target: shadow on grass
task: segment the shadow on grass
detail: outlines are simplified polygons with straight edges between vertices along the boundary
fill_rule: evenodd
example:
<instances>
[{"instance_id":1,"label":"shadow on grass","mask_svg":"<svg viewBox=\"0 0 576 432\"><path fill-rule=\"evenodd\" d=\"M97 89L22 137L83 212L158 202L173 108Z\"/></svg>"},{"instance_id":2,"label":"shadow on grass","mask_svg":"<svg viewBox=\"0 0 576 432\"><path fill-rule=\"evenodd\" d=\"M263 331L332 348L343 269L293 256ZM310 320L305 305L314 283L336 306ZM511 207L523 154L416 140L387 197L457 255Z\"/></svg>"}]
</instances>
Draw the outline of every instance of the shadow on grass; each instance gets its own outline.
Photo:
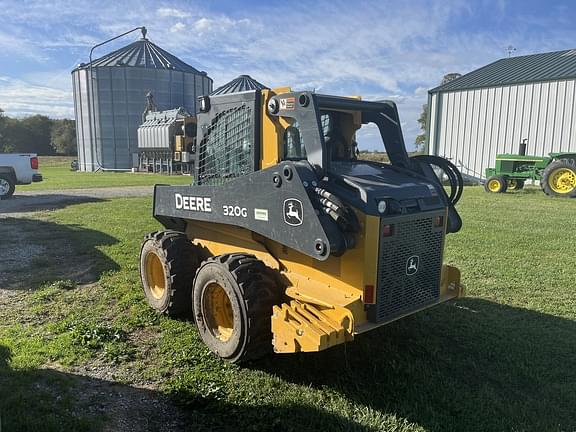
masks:
<instances>
[{"instance_id":1,"label":"shadow on grass","mask_svg":"<svg viewBox=\"0 0 576 432\"><path fill-rule=\"evenodd\" d=\"M64 225L42 220L18 218L5 218L0 220L0 288L9 289L26 289L35 288L42 283L58 280L72 280L78 283L89 283L97 281L102 273L106 271L119 269L118 264L97 249L102 246L115 244L119 241L111 236L102 232L74 225Z\"/></svg>"},{"instance_id":2,"label":"shadow on grass","mask_svg":"<svg viewBox=\"0 0 576 432\"><path fill-rule=\"evenodd\" d=\"M184 430L188 420L172 403L168 397L156 391L129 386L104 380L47 369L20 370L11 368L11 351L5 346L0 345L0 430L14 432L40 431L44 432L77 431L153 431Z\"/></svg>"},{"instance_id":3,"label":"shadow on grass","mask_svg":"<svg viewBox=\"0 0 576 432\"><path fill-rule=\"evenodd\" d=\"M0 214L26 213L47 210L55 210L64 208L70 205L75 204L104 201L103 199L94 197L71 193L72 194L56 194L52 193L46 194L24 195L18 195L18 191L14 196L7 200L0 200Z\"/></svg>"},{"instance_id":4,"label":"shadow on grass","mask_svg":"<svg viewBox=\"0 0 576 432\"><path fill-rule=\"evenodd\" d=\"M569 431L576 430L576 322L519 308L510 307L478 299L468 299L442 306L357 337L355 342L319 353L271 356L250 366L277 375L288 381L318 388L331 387L350 399L384 413L393 414L418 424L431 431Z\"/></svg>"},{"instance_id":5,"label":"shadow on grass","mask_svg":"<svg viewBox=\"0 0 576 432\"><path fill-rule=\"evenodd\" d=\"M11 350L0 344L0 429L12 432L38 431L47 432L71 430L89 432L102 430L120 432L145 431L172 431L177 432L188 430L198 432L239 431L365 431L353 422L304 406L285 406L279 407L270 405L248 406L236 405L217 400L204 399L199 403L186 399L188 395L180 394L169 397L157 391L139 388L103 380L46 369L30 370L15 370L10 367Z\"/></svg>"}]
</instances>

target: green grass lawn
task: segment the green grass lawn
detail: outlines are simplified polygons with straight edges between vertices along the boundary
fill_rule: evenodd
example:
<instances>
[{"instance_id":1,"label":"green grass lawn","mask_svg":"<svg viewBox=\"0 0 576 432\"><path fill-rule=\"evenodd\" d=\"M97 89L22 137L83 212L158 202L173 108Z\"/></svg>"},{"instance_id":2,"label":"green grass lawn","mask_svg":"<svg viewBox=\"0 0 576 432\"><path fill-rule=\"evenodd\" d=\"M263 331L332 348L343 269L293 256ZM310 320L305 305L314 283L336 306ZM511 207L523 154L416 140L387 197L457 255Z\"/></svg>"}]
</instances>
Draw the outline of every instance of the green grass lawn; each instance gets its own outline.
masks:
<instances>
[{"instance_id":1,"label":"green grass lawn","mask_svg":"<svg viewBox=\"0 0 576 432\"><path fill-rule=\"evenodd\" d=\"M459 208L465 224L462 231L447 238L446 261L460 267L469 297L427 310L358 337L354 342L319 353L271 356L240 368L217 359L203 346L193 324L157 316L146 305L141 292L138 271L139 244L144 233L160 228L150 215L149 199L133 198L75 205L25 221L9 219L0 222L8 230L24 222L29 233L51 233L51 241L59 245L59 251L34 258L42 261L28 273L47 268L45 283L31 278L32 292L22 291L0 304L0 416L6 431L99 430L111 419L94 415L85 407L99 403L81 396L93 382L79 382L71 373L86 367L113 371L113 378L123 386L143 386L157 393L169 395L191 430L206 431L385 431L576 431L576 283L574 236L576 229L576 200L550 199L536 189L491 196L478 187L467 188ZM72 280L97 283L75 287Z\"/></svg>"},{"instance_id":2,"label":"green grass lawn","mask_svg":"<svg viewBox=\"0 0 576 432\"><path fill-rule=\"evenodd\" d=\"M70 169L70 162L74 159L69 157L40 157L39 164L39 171L43 176L43 181L17 187L19 191L77 189L88 188L97 188L121 186L144 186L157 184L157 183L178 185L191 183L191 177L178 175L172 176L143 173L119 172L75 172Z\"/></svg>"}]
</instances>

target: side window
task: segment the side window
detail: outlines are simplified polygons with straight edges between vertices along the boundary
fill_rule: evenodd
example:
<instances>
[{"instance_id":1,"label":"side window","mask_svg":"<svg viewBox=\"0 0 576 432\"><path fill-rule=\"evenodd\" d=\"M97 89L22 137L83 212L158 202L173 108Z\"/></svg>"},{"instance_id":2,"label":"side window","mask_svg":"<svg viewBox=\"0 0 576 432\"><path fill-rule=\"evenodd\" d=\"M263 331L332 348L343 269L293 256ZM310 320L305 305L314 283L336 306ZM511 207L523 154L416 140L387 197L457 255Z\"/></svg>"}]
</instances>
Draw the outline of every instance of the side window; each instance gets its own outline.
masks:
<instances>
[{"instance_id":1,"label":"side window","mask_svg":"<svg viewBox=\"0 0 576 432\"><path fill-rule=\"evenodd\" d=\"M300 133L298 122L294 122L291 126L287 127L284 134L284 138L283 147L284 149L283 160L299 160L307 158L306 153L305 146Z\"/></svg>"},{"instance_id":2,"label":"side window","mask_svg":"<svg viewBox=\"0 0 576 432\"><path fill-rule=\"evenodd\" d=\"M355 137L355 131L351 129L352 121L351 115L346 113L331 111L333 112L322 112L320 117L323 135L331 160L336 161L347 161L356 159L356 150L357 144L354 139Z\"/></svg>"},{"instance_id":3,"label":"side window","mask_svg":"<svg viewBox=\"0 0 576 432\"><path fill-rule=\"evenodd\" d=\"M204 134L199 146L198 177L198 184L217 185L225 183L230 180L250 173L254 171L254 149L252 123L252 111L249 106L243 105L219 113L212 121L209 127Z\"/></svg>"},{"instance_id":4,"label":"side window","mask_svg":"<svg viewBox=\"0 0 576 432\"><path fill-rule=\"evenodd\" d=\"M325 140L327 139L332 128L332 123L333 123L331 115L325 112L321 114L320 119L322 128L323 136Z\"/></svg>"}]
</instances>

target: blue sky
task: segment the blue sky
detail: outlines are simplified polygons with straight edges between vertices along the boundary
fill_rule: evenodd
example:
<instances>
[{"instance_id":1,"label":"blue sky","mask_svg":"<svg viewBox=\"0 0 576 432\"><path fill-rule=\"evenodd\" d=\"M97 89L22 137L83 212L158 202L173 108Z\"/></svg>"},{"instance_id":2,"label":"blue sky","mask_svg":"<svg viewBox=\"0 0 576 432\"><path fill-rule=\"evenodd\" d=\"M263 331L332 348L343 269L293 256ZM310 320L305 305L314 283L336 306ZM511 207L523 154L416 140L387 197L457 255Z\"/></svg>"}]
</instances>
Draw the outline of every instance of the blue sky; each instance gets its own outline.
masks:
<instances>
[{"instance_id":1,"label":"blue sky","mask_svg":"<svg viewBox=\"0 0 576 432\"><path fill-rule=\"evenodd\" d=\"M41 113L55 117L73 117L73 109L70 72L79 62L86 62L92 45L136 26L145 25L151 40L196 68L207 71L217 86L245 72L270 87L289 85L298 89L314 89L319 92L343 95L361 95L367 100L390 99L397 101L407 144L412 143L418 131L417 119L428 90L438 84L444 74L451 72L464 73L506 56L506 46L513 45L517 55L576 48L576 7L572 1L525 1L491 0L469 1L447 0L413 1L205 1L162 1L142 0L86 2L80 1L0 1L0 106L8 115L19 116ZM97 57L135 40L138 36L133 35L95 52Z\"/></svg>"}]
</instances>

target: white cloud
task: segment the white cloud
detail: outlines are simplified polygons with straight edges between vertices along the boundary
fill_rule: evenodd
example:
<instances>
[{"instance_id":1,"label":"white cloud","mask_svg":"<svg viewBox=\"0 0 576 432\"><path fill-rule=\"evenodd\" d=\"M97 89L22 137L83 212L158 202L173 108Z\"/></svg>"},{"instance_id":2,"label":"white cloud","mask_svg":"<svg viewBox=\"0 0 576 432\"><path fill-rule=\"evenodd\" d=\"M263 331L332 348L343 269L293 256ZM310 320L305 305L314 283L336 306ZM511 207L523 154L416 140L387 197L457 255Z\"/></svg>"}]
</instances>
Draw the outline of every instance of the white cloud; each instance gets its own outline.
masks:
<instances>
[{"instance_id":1,"label":"white cloud","mask_svg":"<svg viewBox=\"0 0 576 432\"><path fill-rule=\"evenodd\" d=\"M40 62L45 61L49 58L41 49L29 40L14 34L10 34L5 31L0 30L0 52L2 56L11 57L14 59L23 59L36 61Z\"/></svg>"},{"instance_id":2,"label":"white cloud","mask_svg":"<svg viewBox=\"0 0 576 432\"><path fill-rule=\"evenodd\" d=\"M184 30L187 27L181 22L177 22L177 23L173 25L170 29L170 32L174 33L177 32Z\"/></svg>"},{"instance_id":3,"label":"white cloud","mask_svg":"<svg viewBox=\"0 0 576 432\"><path fill-rule=\"evenodd\" d=\"M203 35L210 32L222 34L228 32L234 28L249 26L251 22L249 19L243 19L235 20L225 16L220 16L212 18L203 17L195 21L192 25L192 29Z\"/></svg>"},{"instance_id":4,"label":"white cloud","mask_svg":"<svg viewBox=\"0 0 576 432\"><path fill-rule=\"evenodd\" d=\"M65 90L54 87L34 84L24 80L4 76L0 78L0 107L4 110L7 115L18 117L37 114L43 114L58 118L73 118L73 109L72 94L71 90Z\"/></svg>"},{"instance_id":5,"label":"white cloud","mask_svg":"<svg viewBox=\"0 0 576 432\"><path fill-rule=\"evenodd\" d=\"M166 7L162 7L162 8L157 9L157 14L161 17L186 18L191 16L191 14L181 9L170 8Z\"/></svg>"},{"instance_id":6,"label":"white cloud","mask_svg":"<svg viewBox=\"0 0 576 432\"><path fill-rule=\"evenodd\" d=\"M194 22L192 28L196 31L200 33L203 33L213 28L213 20L204 17Z\"/></svg>"}]
</instances>

